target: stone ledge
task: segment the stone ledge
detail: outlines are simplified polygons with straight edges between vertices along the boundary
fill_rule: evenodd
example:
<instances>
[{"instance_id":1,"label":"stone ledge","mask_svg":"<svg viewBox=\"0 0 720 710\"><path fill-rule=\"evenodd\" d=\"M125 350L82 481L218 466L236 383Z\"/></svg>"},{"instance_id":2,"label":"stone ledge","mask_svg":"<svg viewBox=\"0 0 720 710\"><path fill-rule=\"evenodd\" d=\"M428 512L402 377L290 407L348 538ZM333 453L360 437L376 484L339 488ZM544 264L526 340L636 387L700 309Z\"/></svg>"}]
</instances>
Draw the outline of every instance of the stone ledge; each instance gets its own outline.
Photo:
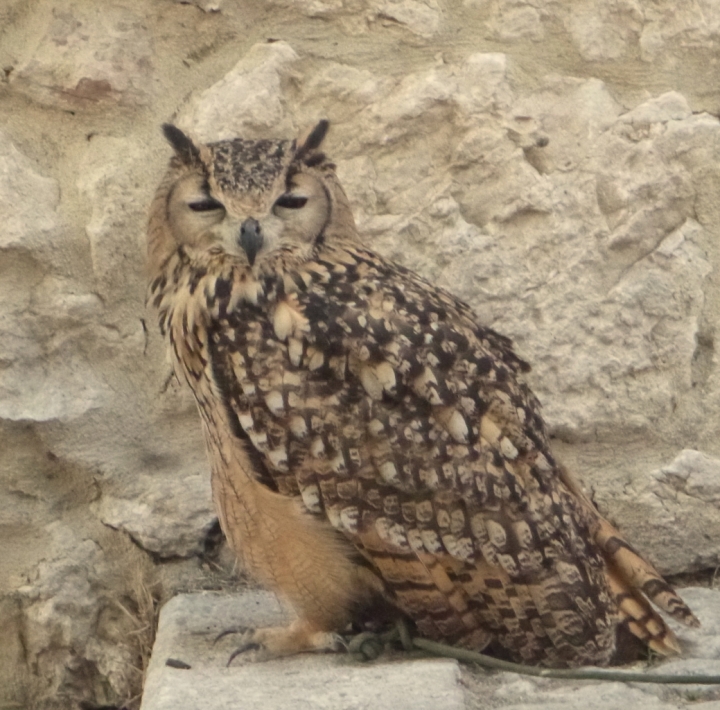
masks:
<instances>
[{"instance_id":1,"label":"stone ledge","mask_svg":"<svg viewBox=\"0 0 720 710\"><path fill-rule=\"evenodd\" d=\"M261 708L265 710L352 710L436 710L463 710L465 705L458 664L444 659L388 661L360 664L341 654L304 655L261 663L254 663L237 658L229 669L225 665L236 641L231 636L214 645L213 640L222 630L236 626L263 626L282 623L285 615L274 596L266 592L250 591L239 595L223 596L208 593L179 595L170 600L161 611L158 630L146 681L141 710L193 710L231 708L238 710ZM190 665L189 669L166 666L168 657Z\"/></svg>"},{"instance_id":2,"label":"stone ledge","mask_svg":"<svg viewBox=\"0 0 720 710\"><path fill-rule=\"evenodd\" d=\"M362 665L341 654L302 655L258 664L238 657L230 668L224 666L238 639L230 636L215 644L214 639L221 631L236 626L265 626L286 623L287 616L273 594L256 590L234 595L205 593L177 595L163 607L147 678L141 710L261 709L266 710L434 710L439 707L445 710L551 710L583 706L591 710L614 710L621 707L647 707L656 710L677 710L691 705L706 710L720 710L720 686L670 686L616 682L566 681L525 677L507 673L484 673L467 666L461 672L457 662L444 659L382 660ZM687 588L680 591L703 624L700 629L688 629L671 622L685 651L683 657L661 662L653 671L667 673L720 673L720 591L703 588ZM168 657L189 665L189 670L165 665Z\"/></svg>"}]
</instances>

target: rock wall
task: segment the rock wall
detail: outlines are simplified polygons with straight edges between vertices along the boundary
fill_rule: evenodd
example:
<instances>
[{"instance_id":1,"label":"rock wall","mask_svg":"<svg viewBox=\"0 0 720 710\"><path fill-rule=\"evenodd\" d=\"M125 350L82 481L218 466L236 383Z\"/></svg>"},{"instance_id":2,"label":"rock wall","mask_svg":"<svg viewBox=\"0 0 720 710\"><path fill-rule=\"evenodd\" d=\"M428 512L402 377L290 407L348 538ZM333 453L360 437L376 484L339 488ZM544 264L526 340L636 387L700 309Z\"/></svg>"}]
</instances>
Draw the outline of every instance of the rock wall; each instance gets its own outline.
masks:
<instances>
[{"instance_id":1,"label":"rock wall","mask_svg":"<svg viewBox=\"0 0 720 710\"><path fill-rule=\"evenodd\" d=\"M719 120L720 6L713 0L573 0L226 0L222 2L1 0L0 19L0 619L6 640L0 649L0 702L64 710L80 700L102 704L136 704L158 599L178 589L218 584L206 554L216 536L205 460L193 403L171 375L152 313L144 309L144 228L146 209L170 154L158 126L169 118L203 138L290 136L324 116L333 122L326 150L333 156L368 244L469 300L485 323L514 338L520 353L533 364L532 385L542 401L561 458L580 475L599 506L667 574L715 568L720 552L720 371L715 345L720 299L720 124Z\"/></svg>"}]
</instances>

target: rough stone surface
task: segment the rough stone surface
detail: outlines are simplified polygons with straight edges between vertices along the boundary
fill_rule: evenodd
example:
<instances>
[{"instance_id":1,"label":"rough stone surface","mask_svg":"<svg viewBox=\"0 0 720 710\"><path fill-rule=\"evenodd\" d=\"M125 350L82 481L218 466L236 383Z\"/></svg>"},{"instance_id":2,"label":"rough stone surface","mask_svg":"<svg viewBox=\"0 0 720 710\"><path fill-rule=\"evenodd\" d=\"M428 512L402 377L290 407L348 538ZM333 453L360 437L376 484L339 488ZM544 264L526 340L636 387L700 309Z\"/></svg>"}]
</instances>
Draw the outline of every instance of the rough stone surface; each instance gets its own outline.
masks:
<instances>
[{"instance_id":1,"label":"rough stone surface","mask_svg":"<svg viewBox=\"0 0 720 710\"><path fill-rule=\"evenodd\" d=\"M282 710L325 708L329 710L410 710L433 710L438 707L461 710L464 706L459 670L455 662L443 659L421 660L409 664L394 662L358 664L345 655L304 655L286 659L257 663L238 657L228 669L225 662L234 648L232 635L215 644L214 639L221 631L242 626L274 625L287 621L274 596L263 592L247 592L239 596L223 597L216 595L181 595L172 599L161 611L157 638L149 668L142 706L142 710L198 710L204 707L222 708ZM168 658L181 661L191 667L180 669L165 664Z\"/></svg>"},{"instance_id":2,"label":"rough stone surface","mask_svg":"<svg viewBox=\"0 0 720 710\"><path fill-rule=\"evenodd\" d=\"M695 685L664 685L633 683L539 679L507 673L487 673L444 659L408 658L405 654L388 655L373 663L361 664L342 654L315 656L308 654L280 660L256 663L240 654L228 669L225 662L234 648L232 634L215 643L214 638L222 631L241 626L260 627L288 622L274 595L262 592L246 592L240 595L190 594L176 596L162 608L141 710L199 710L218 707L283 709L300 708L381 708L396 709L439 708L529 708L546 709L583 707L592 710L614 710L621 707L646 707L661 710L675 710L704 701L700 708L711 710L720 700L718 687ZM675 626L687 657L678 660L662 662L644 671L650 674L720 674L720 591L703 588L688 588L682 591L702 622L702 628L690 630ZM177 668L178 660L191 668Z\"/></svg>"},{"instance_id":3,"label":"rough stone surface","mask_svg":"<svg viewBox=\"0 0 720 710\"><path fill-rule=\"evenodd\" d=\"M647 478L637 478L627 485L623 499L618 502L616 516L618 520L632 520L634 529L632 539L641 549L654 549L655 560L665 569L675 572L715 568L720 554L720 461L695 450L683 450L670 464L662 467ZM642 525L643 515L651 524Z\"/></svg>"},{"instance_id":4,"label":"rough stone surface","mask_svg":"<svg viewBox=\"0 0 720 710\"><path fill-rule=\"evenodd\" d=\"M327 143L368 244L469 300L483 321L515 339L519 352L534 365L530 381L543 403L558 455L581 477L597 504L665 573L705 572L718 566L720 530L716 468L720 459L720 366L715 347L720 309L720 88L720 6L717 2L500 0L238 0L232 3L119 0L103 7L76 0L6 0L0 4L0 463L0 621L9 638L0 651L0 702L64 710L82 701L137 707L145 653L152 638L153 602L179 589L223 585L231 573L213 557L217 543L203 448L193 400L171 375L152 312L146 311L143 246L146 208L170 153L158 126L169 119L203 138L291 136L325 116L333 122Z\"/></svg>"},{"instance_id":5,"label":"rough stone surface","mask_svg":"<svg viewBox=\"0 0 720 710\"><path fill-rule=\"evenodd\" d=\"M14 69L18 89L25 92L34 99L51 104L60 104L82 110L87 104L104 102L119 103L144 103L149 97L152 63L151 38L147 31L142 13L116 5L80 14L76 5L55 6L49 13L44 7L26 19L34 37L16 55L19 60Z\"/></svg>"},{"instance_id":6,"label":"rough stone surface","mask_svg":"<svg viewBox=\"0 0 720 710\"><path fill-rule=\"evenodd\" d=\"M133 637L146 624L152 621L152 608L142 609L142 582L148 575L147 562L133 546L96 529L91 539L81 532L76 520L74 525L59 521L48 524L41 532L45 542L45 557L38 564L32 577L15 591L22 610L22 640L25 659L34 672L35 682L29 679L28 685L36 695L36 701L48 696L56 700L74 696L92 702L93 697L106 702L127 692L138 671L140 648Z\"/></svg>"}]
</instances>

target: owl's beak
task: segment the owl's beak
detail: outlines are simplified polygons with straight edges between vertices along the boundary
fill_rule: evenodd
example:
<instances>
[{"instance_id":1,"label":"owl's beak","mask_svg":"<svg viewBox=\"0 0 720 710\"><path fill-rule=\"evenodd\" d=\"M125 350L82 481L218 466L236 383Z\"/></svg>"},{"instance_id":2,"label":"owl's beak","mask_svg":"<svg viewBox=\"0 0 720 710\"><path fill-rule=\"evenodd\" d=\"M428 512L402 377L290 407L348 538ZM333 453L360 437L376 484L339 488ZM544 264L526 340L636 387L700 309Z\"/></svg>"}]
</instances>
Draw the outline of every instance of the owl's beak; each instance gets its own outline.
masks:
<instances>
[{"instance_id":1,"label":"owl's beak","mask_svg":"<svg viewBox=\"0 0 720 710\"><path fill-rule=\"evenodd\" d=\"M253 265L257 254L263 245L263 237L259 222L253 218L248 218L242 223L238 240L240 246L246 253L249 262L251 266Z\"/></svg>"}]
</instances>

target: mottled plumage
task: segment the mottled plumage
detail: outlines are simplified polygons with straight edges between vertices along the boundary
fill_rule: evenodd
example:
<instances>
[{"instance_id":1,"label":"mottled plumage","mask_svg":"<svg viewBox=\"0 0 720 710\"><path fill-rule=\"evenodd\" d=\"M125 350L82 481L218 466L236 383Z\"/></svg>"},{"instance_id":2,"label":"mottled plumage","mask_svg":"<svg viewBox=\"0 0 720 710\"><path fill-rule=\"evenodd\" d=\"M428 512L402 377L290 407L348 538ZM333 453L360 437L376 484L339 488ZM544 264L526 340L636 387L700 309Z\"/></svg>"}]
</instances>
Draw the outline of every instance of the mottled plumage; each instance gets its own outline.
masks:
<instances>
[{"instance_id":1,"label":"mottled plumage","mask_svg":"<svg viewBox=\"0 0 720 710\"><path fill-rule=\"evenodd\" d=\"M334 635L384 600L405 613L426 637L479 650L487 648L521 662L550 665L609 664L620 652L618 630L623 627L662 653L678 650L674 638L646 598L687 623L698 623L676 594L600 515L552 454L537 400L521 379L528 366L514 353L510 340L479 323L468 305L407 269L366 249L356 232L351 211L331 165L318 150L328 124L322 121L303 141L236 140L197 145L173 126L164 128L177 153L152 205L149 231L150 297L172 350L177 374L189 384L197 399L212 468L213 494L222 526L232 546L259 579L288 599L300 618L289 629L256 630L251 637L272 655L333 646Z\"/></svg>"}]
</instances>

